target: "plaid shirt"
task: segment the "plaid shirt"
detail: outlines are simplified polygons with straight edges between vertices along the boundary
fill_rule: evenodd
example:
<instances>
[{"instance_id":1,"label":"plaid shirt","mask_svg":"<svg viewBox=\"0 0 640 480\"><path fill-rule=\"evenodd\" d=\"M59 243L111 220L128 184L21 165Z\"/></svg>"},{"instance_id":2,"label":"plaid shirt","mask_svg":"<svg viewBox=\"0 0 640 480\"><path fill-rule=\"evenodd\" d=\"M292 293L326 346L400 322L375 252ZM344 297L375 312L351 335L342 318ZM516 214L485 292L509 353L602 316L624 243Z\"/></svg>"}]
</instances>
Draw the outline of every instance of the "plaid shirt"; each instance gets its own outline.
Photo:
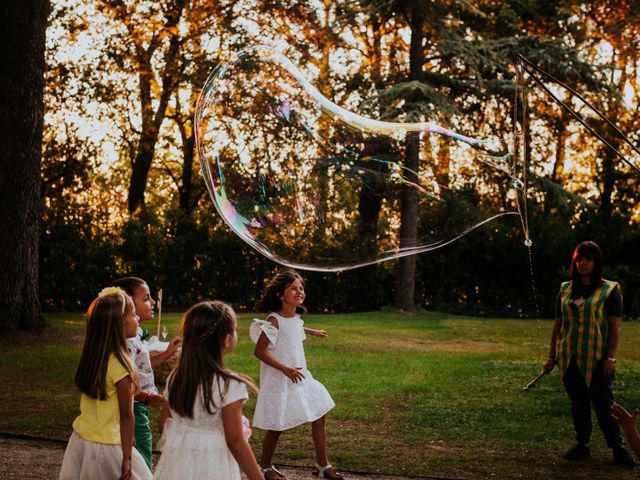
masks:
<instances>
[{"instance_id":1,"label":"plaid shirt","mask_svg":"<svg viewBox=\"0 0 640 480\"><path fill-rule=\"evenodd\" d=\"M591 295L584 299L584 303L579 307L571 302L571 282L563 282L560 289L562 318L562 324L557 340L557 359L561 377L563 377L569 365L571 358L575 357L578 366L587 384L590 385L593 370L596 363L606 356L608 344L608 322L605 304L606 300L618 284L604 279L602 285L595 289Z\"/></svg>"}]
</instances>

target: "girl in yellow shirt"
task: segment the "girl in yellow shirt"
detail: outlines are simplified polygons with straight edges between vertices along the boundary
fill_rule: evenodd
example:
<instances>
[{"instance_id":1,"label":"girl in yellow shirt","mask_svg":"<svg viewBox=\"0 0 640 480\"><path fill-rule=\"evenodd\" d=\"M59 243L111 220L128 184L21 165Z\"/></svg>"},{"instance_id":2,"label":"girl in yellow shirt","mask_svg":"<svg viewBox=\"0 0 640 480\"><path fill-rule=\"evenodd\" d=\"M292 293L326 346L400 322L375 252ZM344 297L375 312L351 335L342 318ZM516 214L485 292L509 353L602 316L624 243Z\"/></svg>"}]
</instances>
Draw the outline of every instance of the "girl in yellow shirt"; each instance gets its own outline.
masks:
<instances>
[{"instance_id":1,"label":"girl in yellow shirt","mask_svg":"<svg viewBox=\"0 0 640 480\"><path fill-rule=\"evenodd\" d=\"M132 299L120 288L110 287L103 290L88 309L85 338L79 365L74 380L81 392L80 414L73 423L73 431L65 452L59 480L115 480L151 480L152 475L143 458L133 447L134 426L133 405L133 395L136 390L136 373L127 353L126 338L135 336L138 325L138 319Z\"/></svg>"}]
</instances>

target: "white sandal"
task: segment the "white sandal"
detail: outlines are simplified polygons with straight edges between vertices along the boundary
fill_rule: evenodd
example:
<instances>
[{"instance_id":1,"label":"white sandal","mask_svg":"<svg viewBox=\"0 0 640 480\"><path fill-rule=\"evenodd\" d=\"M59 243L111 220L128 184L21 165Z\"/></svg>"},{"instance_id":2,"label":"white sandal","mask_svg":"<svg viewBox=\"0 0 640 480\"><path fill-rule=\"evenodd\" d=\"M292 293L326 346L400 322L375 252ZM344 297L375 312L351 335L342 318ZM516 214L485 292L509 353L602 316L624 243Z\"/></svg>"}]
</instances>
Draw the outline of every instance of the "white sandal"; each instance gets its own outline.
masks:
<instances>
[{"instance_id":1,"label":"white sandal","mask_svg":"<svg viewBox=\"0 0 640 480\"><path fill-rule=\"evenodd\" d=\"M341 474L337 473L333 466L330 463L322 467L317 464L313 470L312 475L317 478L320 478L334 480L344 480L344 478ZM333 473L328 473L329 470L333 470Z\"/></svg>"},{"instance_id":2,"label":"white sandal","mask_svg":"<svg viewBox=\"0 0 640 480\"><path fill-rule=\"evenodd\" d=\"M272 465L269 467L265 468L261 467L261 470L266 480L271 480L274 478L272 477L267 477L268 472L274 472L277 476L278 478L282 479L286 479L285 475L283 474L279 471Z\"/></svg>"}]
</instances>

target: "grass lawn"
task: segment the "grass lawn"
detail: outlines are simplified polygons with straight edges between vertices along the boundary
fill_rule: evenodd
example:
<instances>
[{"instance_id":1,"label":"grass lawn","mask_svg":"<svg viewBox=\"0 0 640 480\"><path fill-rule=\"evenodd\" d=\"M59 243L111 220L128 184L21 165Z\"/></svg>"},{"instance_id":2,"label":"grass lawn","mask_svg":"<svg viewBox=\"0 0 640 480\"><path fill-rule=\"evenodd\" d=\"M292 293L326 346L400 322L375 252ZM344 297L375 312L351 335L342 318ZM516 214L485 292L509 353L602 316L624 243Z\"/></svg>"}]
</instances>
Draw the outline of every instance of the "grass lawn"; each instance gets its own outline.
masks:
<instances>
[{"instance_id":1,"label":"grass lawn","mask_svg":"<svg viewBox=\"0 0 640 480\"><path fill-rule=\"evenodd\" d=\"M306 315L306 325L328 330L329 337L323 340L311 337L304 343L310 370L329 390L338 406L329 415L329 441L331 462L346 470L462 478L587 478L592 479L637 478L635 473L614 467L600 431L595 427L591 460L577 464L561 461L560 454L574 444L568 401L556 371L527 394L521 388L537 374L547 354L551 321L468 318L430 312L407 317L392 313L376 312L345 315ZM72 421L78 413L79 393L72 382L81 347L84 320L82 314L59 314L46 317L51 326L43 335L23 334L0 338L0 431L65 439L70 434ZM617 401L629 407L640 406L640 323L624 322L615 387ZM281 436L275 464L311 465L314 459L310 426L301 426ZM239 315L239 346L227 359L228 366L258 379L259 365L247 332L253 314ZM180 314L164 314L171 334L178 334ZM258 455L262 432L255 430L251 441ZM251 418L255 403L254 397L245 406L245 414Z\"/></svg>"}]
</instances>

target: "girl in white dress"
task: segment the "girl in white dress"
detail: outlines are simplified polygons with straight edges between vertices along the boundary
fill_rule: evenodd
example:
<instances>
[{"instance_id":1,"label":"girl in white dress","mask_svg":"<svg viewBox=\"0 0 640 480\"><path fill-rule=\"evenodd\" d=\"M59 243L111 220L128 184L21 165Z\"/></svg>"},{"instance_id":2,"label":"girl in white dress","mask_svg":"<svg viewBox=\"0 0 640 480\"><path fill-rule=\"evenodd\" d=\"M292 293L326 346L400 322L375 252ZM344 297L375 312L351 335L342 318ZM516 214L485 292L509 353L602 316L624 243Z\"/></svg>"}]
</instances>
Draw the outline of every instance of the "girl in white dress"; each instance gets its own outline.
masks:
<instances>
[{"instance_id":1,"label":"girl in white dress","mask_svg":"<svg viewBox=\"0 0 640 480\"><path fill-rule=\"evenodd\" d=\"M340 480L344 478L329 464L327 450L326 415L335 405L326 388L311 375L307 368L303 345L307 334L322 338L328 336L325 331L305 327L299 315L307 310L303 306L305 296L303 280L297 272L289 269L279 273L270 281L257 304L258 310L270 312L265 321L255 319L251 326L250 335L256 346L254 355L261 360L260 377L260 388L253 423L255 427L267 430L263 442L260 464L266 480L281 479L285 476L273 467L272 460L279 437L283 431L311 421L316 454L316 467L313 472L315 477Z\"/></svg>"},{"instance_id":2,"label":"girl in white dress","mask_svg":"<svg viewBox=\"0 0 640 480\"><path fill-rule=\"evenodd\" d=\"M240 467L250 480L262 480L263 476L243 432L242 406L248 397L247 389L257 391L251 380L226 368L223 359L224 354L231 352L237 343L236 316L231 307L219 301L206 301L189 308L182 321L183 344L181 356L177 367L168 378L166 392L170 408L170 419L163 415L161 422L165 419L162 437L158 445L162 453L154 475L155 480L197 479L202 480L240 480Z\"/></svg>"}]
</instances>

